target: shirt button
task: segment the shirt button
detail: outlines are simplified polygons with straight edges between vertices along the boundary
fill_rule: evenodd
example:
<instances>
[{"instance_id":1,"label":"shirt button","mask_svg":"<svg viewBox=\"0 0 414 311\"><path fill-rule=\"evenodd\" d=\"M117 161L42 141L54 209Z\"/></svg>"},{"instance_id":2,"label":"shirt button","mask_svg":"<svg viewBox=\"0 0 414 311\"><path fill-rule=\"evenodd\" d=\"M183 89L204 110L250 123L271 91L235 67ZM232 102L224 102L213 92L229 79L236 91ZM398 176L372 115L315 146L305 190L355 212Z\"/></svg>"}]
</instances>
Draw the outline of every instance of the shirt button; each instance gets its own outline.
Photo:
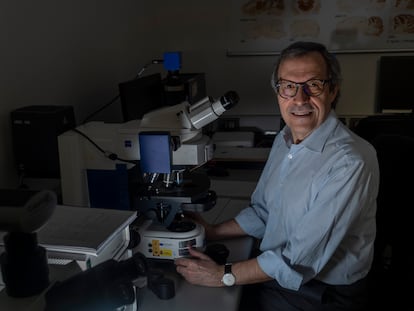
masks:
<instances>
[{"instance_id":1,"label":"shirt button","mask_svg":"<svg viewBox=\"0 0 414 311\"><path fill-rule=\"evenodd\" d=\"M288 154L288 159L292 159L293 157L293 155L292 154Z\"/></svg>"}]
</instances>

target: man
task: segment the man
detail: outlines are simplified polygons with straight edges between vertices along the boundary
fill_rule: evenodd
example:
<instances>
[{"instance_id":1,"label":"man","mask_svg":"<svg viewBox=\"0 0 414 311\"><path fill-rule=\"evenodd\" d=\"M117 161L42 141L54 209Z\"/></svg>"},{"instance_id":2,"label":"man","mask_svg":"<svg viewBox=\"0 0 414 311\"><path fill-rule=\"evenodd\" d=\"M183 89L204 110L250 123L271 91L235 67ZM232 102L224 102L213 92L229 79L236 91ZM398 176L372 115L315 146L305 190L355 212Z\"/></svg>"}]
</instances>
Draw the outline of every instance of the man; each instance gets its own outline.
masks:
<instances>
[{"instance_id":1,"label":"man","mask_svg":"<svg viewBox=\"0 0 414 311\"><path fill-rule=\"evenodd\" d=\"M204 254L196 250L190 250L191 258L176 259L176 270L190 283L207 286L215 286L256 284L257 295L252 296L260 310L363 310L364 305L366 277L371 267L376 229L375 222L376 204L379 182L379 172L375 149L367 142L352 132L339 121L334 111L340 92L341 73L338 61L322 44L311 42L295 42L282 51L272 76L272 85L276 93L281 114L286 125L276 137L265 166L251 199L250 206L243 210L232 220L213 226L197 218L205 226L208 239L213 240L250 235L260 240L260 252L257 257L244 261L232 263L231 270L234 277L229 282L223 276L225 268L217 264Z\"/></svg>"}]
</instances>

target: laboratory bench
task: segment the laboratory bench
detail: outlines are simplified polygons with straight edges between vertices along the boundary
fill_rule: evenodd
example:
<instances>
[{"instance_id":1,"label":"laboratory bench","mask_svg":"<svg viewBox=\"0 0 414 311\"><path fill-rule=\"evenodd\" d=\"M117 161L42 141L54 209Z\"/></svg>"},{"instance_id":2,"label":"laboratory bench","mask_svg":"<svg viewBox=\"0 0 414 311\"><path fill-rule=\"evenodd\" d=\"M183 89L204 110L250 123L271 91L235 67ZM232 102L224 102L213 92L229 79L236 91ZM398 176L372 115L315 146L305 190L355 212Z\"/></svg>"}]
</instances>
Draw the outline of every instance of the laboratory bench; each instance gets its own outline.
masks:
<instances>
[{"instance_id":1,"label":"laboratory bench","mask_svg":"<svg viewBox=\"0 0 414 311\"><path fill-rule=\"evenodd\" d=\"M162 271L165 277L173 281L175 294L171 299L161 299L147 286L143 286L137 290L136 306L129 306L128 310L137 311L164 311L190 311L195 310L199 311L222 310L237 311L242 293L242 286L225 287L217 288L205 287L192 285L183 279L175 270L176 269L172 261L162 264ZM44 294L54 283L65 280L70 277L79 273L82 271L76 262L72 261L71 263L64 265L49 265L49 272L50 284L49 288L39 295L23 298L15 298L8 296L4 288L0 288L0 310L5 311L17 311L21 310L30 311L45 311L45 305ZM231 218L243 208L248 205L248 200L242 199L223 197L217 199L215 207L201 214L208 222L215 223L223 221ZM228 262L233 262L248 259L254 244L254 239L247 237L220 241L214 241L214 243L224 244L229 251Z\"/></svg>"},{"instance_id":2,"label":"laboratory bench","mask_svg":"<svg viewBox=\"0 0 414 311\"><path fill-rule=\"evenodd\" d=\"M175 271L175 267L173 263L163 263L163 276L173 281L175 289L175 294L173 298L167 299L161 299L151 290L146 286L137 290L136 301L136 306L129 310L150 311L203 311L220 310L237 311L242 293L242 286L225 287L215 288L192 285L186 281ZM45 311L45 302L42 294L24 298L17 298L9 297L3 288L0 292L0 310L5 311ZM222 243L228 248L229 252L228 262L232 262L247 259L253 246L253 239L249 238L239 238L229 240L217 241L214 243ZM81 271L75 262L64 266L58 265L50 265L50 273L51 285L58 281L64 280Z\"/></svg>"},{"instance_id":3,"label":"laboratory bench","mask_svg":"<svg viewBox=\"0 0 414 311\"><path fill-rule=\"evenodd\" d=\"M239 211L248 206L250 199L261 173L269 151L269 148L231 148L223 147L216 151L215 159L200 169L205 171L210 177L210 189L216 192L217 198L215 207L201 214L209 223L218 223L233 218ZM238 311L243 287L239 286L214 288L193 285L185 281L175 270L175 265L171 264L163 264L164 276L174 281L175 292L174 297L167 299L161 299L147 286L138 289L136 303L132 310L143 311L190 311L194 310L201 311L221 310ZM44 310L45 301L42 295L24 298L12 298L7 295L5 290L0 287L0 311L17 311L21 310L36 311ZM224 244L229 251L228 263L248 259L254 246L255 239L248 237L213 242ZM67 265L50 265L50 274L51 284L60 280L64 280L70 276L80 272L79 266L75 263Z\"/></svg>"}]
</instances>

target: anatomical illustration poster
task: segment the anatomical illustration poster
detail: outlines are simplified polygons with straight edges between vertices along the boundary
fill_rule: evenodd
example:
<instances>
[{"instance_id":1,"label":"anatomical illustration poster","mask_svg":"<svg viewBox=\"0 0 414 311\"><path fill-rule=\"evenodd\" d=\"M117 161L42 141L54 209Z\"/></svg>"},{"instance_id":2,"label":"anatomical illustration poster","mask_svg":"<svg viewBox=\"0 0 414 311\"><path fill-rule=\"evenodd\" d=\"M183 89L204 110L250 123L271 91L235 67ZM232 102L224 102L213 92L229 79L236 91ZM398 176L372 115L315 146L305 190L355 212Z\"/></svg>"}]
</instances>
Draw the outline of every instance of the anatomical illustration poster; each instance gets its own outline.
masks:
<instances>
[{"instance_id":1,"label":"anatomical illustration poster","mask_svg":"<svg viewBox=\"0 0 414 311\"><path fill-rule=\"evenodd\" d=\"M395 51L414 50L414 0L233 0L233 17L229 49L229 53L256 53L277 52L290 43L299 40L323 42L332 51L346 52Z\"/></svg>"}]
</instances>

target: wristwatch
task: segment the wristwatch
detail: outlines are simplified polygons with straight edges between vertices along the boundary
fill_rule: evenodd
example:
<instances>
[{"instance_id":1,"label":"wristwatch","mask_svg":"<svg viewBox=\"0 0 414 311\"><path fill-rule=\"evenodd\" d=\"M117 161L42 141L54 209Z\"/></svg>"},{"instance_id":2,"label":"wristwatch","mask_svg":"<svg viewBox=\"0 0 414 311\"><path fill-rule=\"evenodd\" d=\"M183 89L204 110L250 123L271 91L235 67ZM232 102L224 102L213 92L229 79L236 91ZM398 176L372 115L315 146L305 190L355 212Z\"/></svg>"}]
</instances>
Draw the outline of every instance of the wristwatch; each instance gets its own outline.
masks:
<instances>
[{"instance_id":1,"label":"wristwatch","mask_svg":"<svg viewBox=\"0 0 414 311\"><path fill-rule=\"evenodd\" d=\"M222 283L227 286L232 286L234 285L236 280L234 275L232 272L232 264L230 263L226 263L224 266L224 274L222 278Z\"/></svg>"}]
</instances>

